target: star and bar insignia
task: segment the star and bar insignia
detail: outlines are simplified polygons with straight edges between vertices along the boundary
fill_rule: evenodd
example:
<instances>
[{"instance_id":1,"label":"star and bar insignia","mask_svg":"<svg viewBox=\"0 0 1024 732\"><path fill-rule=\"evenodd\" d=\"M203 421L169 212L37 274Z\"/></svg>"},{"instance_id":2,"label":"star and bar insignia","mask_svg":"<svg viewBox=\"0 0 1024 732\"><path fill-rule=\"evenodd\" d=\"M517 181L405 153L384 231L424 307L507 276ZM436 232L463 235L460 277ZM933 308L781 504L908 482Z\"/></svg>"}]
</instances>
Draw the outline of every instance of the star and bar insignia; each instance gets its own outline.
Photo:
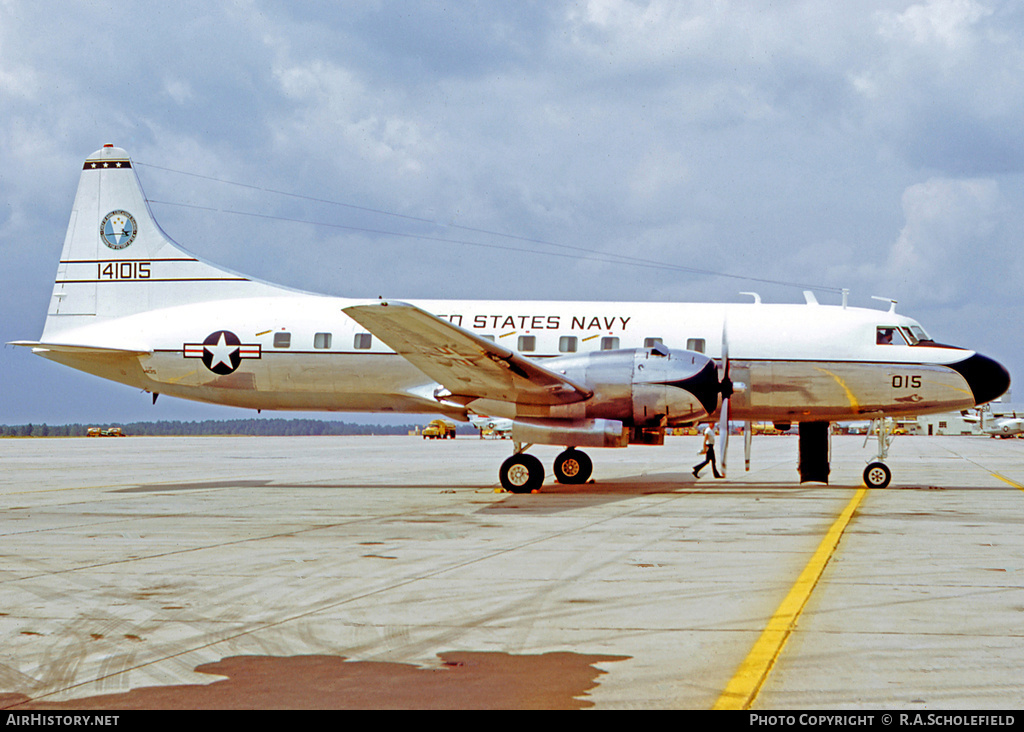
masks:
<instances>
[{"instance_id":1,"label":"star and bar insignia","mask_svg":"<svg viewBox=\"0 0 1024 732\"><path fill-rule=\"evenodd\" d=\"M205 366L214 373L220 375L226 375L235 371L240 364L242 359L261 359L261 347L260 343L250 344L242 344L237 335L230 331L220 330L211 334L201 343L187 343L183 345L183 357L188 358L201 358Z\"/></svg>"}]
</instances>

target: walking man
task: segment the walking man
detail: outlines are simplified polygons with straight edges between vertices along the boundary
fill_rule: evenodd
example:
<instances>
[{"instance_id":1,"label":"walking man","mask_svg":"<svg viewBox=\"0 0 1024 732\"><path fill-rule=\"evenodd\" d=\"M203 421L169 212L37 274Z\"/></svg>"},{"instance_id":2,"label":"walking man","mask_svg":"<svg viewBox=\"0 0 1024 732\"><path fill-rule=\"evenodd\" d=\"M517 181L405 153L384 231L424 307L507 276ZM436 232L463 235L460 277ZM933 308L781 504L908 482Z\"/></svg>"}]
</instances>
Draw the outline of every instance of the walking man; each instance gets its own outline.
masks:
<instances>
[{"instance_id":1,"label":"walking man","mask_svg":"<svg viewBox=\"0 0 1024 732\"><path fill-rule=\"evenodd\" d=\"M695 478L699 478L699 472L710 462L713 472L715 478L722 478L717 469L714 447L715 435L715 431L709 422L703 434L703 447L702 454L705 454L705 460L701 463L693 468L693 473Z\"/></svg>"}]
</instances>

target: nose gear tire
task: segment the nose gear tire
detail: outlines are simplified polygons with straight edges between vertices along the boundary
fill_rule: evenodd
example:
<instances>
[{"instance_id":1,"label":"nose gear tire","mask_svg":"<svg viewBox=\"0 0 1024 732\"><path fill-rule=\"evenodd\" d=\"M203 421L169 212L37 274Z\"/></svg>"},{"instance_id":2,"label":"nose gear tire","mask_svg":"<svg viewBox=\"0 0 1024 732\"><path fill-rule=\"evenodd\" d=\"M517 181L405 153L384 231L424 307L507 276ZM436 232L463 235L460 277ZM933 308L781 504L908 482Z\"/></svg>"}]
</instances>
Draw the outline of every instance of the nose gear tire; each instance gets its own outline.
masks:
<instances>
[{"instance_id":1,"label":"nose gear tire","mask_svg":"<svg viewBox=\"0 0 1024 732\"><path fill-rule=\"evenodd\" d=\"M873 462L866 467L863 474L863 479L866 486L870 488L884 488L888 486L891 480L891 472L885 464L878 462Z\"/></svg>"}]
</instances>

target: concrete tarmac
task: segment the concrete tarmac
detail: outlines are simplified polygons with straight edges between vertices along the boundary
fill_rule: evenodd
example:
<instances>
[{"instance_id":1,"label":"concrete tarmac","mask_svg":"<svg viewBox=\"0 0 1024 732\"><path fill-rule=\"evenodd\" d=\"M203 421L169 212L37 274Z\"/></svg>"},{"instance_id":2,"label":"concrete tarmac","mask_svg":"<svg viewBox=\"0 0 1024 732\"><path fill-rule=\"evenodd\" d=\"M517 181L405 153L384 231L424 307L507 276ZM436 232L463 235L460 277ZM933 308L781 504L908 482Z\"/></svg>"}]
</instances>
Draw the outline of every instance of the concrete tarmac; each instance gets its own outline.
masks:
<instances>
[{"instance_id":1,"label":"concrete tarmac","mask_svg":"<svg viewBox=\"0 0 1024 732\"><path fill-rule=\"evenodd\" d=\"M891 487L861 493L861 473L875 446L861 437L833 437L831 485L797 483L795 436L755 437L751 472L743 472L743 439L731 440L728 479L692 478L700 437L669 437L665 446L593 451L594 483L559 487L549 475L539 495L497 493L497 467L511 451L510 442L469 438L435 442L409 437L0 439L0 709L245 708L713 708L743 673L738 673L798 586L807 593L748 701L751 709L1016 709L1024 707L1024 633L1020 620L1024 607L1024 441L973 437L897 437L890 452ZM831 529L837 538L809 583L801 579ZM549 471L558 447L533 447Z\"/></svg>"}]
</instances>

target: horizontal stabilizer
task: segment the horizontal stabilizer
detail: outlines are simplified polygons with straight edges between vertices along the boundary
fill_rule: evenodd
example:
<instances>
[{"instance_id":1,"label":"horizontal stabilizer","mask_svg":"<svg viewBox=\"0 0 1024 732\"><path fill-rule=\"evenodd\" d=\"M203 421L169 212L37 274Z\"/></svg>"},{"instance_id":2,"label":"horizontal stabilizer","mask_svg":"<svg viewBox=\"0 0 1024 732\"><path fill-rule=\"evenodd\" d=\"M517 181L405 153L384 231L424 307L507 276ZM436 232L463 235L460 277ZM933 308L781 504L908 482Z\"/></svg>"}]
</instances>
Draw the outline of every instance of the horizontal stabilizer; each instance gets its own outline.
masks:
<instances>
[{"instance_id":1,"label":"horizontal stabilizer","mask_svg":"<svg viewBox=\"0 0 1024 732\"><path fill-rule=\"evenodd\" d=\"M371 304L344 308L344 312L450 392L446 397L453 401L482 398L531 405L557 405L582 401L592 396L592 391L562 375L545 368L515 352L407 303L381 301Z\"/></svg>"},{"instance_id":2,"label":"horizontal stabilizer","mask_svg":"<svg viewBox=\"0 0 1024 732\"><path fill-rule=\"evenodd\" d=\"M48 352L71 354L69 355L110 357L127 356L138 357L152 354L151 350L141 350L87 346L78 345L46 343L34 341L13 341L6 344L31 348L34 353L44 354Z\"/></svg>"}]
</instances>

